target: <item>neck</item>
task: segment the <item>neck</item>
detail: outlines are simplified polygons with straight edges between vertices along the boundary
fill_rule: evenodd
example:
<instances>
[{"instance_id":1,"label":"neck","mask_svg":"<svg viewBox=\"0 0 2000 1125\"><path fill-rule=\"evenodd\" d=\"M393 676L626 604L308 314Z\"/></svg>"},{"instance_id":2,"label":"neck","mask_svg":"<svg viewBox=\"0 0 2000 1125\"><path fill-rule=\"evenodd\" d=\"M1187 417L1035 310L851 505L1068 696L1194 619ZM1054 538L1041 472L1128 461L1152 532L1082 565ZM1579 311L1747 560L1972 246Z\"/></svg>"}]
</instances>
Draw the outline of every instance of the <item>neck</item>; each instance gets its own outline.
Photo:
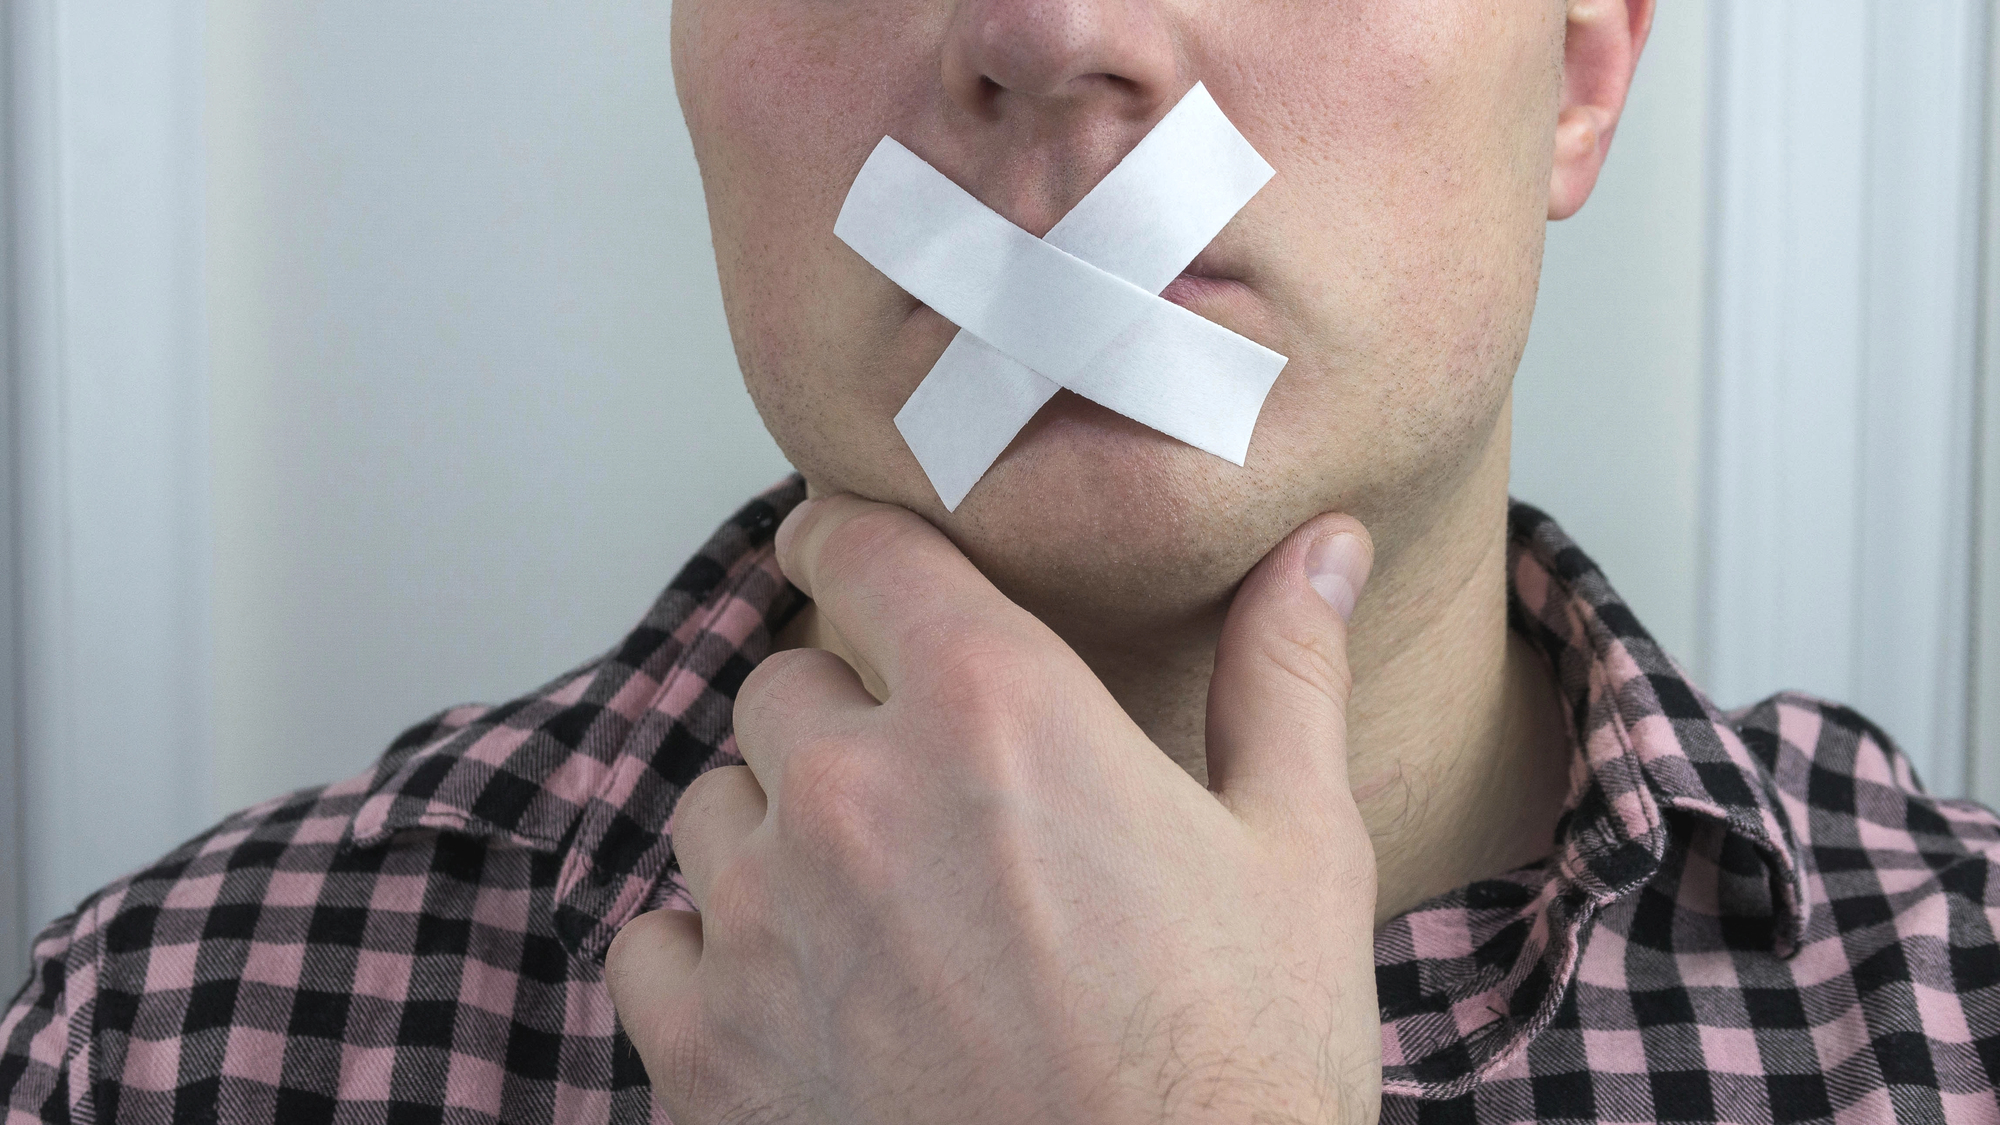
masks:
<instances>
[{"instance_id":1,"label":"neck","mask_svg":"<svg viewBox=\"0 0 2000 1125\"><path fill-rule=\"evenodd\" d=\"M1502 418L1488 464L1477 467L1456 501L1405 540L1378 536L1377 563L1351 624L1349 656L1354 678L1347 743L1351 784L1375 846L1378 866L1378 924L1441 892L1542 859L1553 850L1554 829L1567 795L1571 753L1562 704L1544 660L1507 627L1506 423ZM1156 635L1143 647L1072 642L1140 727L1195 779L1206 784L1205 703L1220 619L1201 622L1164 645Z\"/></svg>"},{"instance_id":2,"label":"neck","mask_svg":"<svg viewBox=\"0 0 2000 1125\"><path fill-rule=\"evenodd\" d=\"M1417 529L1377 536L1377 561L1350 628L1349 659L1355 677L1348 731L1349 777L1374 844L1378 869L1377 924L1443 892L1548 856L1567 792L1571 756L1562 705L1546 666L1507 626L1506 456L1509 428L1504 414L1488 449L1453 499ZM1087 635L1049 622L1090 665L1132 719L1196 780L1206 784L1205 705L1221 618L1210 615L1163 636L1157 629L1139 638ZM842 649L808 607L779 644Z\"/></svg>"}]
</instances>

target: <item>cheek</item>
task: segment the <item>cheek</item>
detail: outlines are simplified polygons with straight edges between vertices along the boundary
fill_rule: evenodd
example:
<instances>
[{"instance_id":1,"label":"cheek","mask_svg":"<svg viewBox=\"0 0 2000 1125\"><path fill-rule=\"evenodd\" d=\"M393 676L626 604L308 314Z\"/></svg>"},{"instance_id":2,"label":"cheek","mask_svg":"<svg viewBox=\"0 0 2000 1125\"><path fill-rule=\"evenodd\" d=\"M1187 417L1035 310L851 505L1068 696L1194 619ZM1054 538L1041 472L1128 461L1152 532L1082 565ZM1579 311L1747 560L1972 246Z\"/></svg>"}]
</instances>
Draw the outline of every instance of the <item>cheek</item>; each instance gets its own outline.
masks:
<instances>
[{"instance_id":1,"label":"cheek","mask_svg":"<svg viewBox=\"0 0 2000 1125\"><path fill-rule=\"evenodd\" d=\"M860 166L867 144L839 123L866 115L862 91L838 77L842 69L824 58L838 46L797 26L796 4L719 3L697 3L702 13L677 23L676 80L704 182L710 220L726 297L742 307L731 310L762 319L767 309L823 286L833 243L831 228L841 198L831 169Z\"/></svg>"},{"instance_id":2,"label":"cheek","mask_svg":"<svg viewBox=\"0 0 2000 1125\"><path fill-rule=\"evenodd\" d=\"M1259 27L1256 69L1237 67L1237 77L1252 88L1244 102L1272 108L1255 120L1253 140L1281 171L1258 203L1284 283L1274 287L1298 368L1281 381L1265 417L1305 419L1288 443L1325 461L1328 445L1352 446L1365 431L1372 459L1423 463L1489 424L1502 404L1528 329L1539 272L1561 40L1560 10L1545 0L1516 0L1502 5L1356 0L1317 17L1326 34L1288 36L1278 23Z\"/></svg>"},{"instance_id":3,"label":"cheek","mask_svg":"<svg viewBox=\"0 0 2000 1125\"><path fill-rule=\"evenodd\" d=\"M935 83L935 32L926 28L922 10L937 4L883 3L808 4L789 0L683 0L675 6L676 82L703 178L724 303L747 385L774 436L793 462L820 483L883 493L884 484L868 479L903 450L890 419L929 362L890 352L909 341L880 322L894 310L884 301L885 283L832 235L833 225L848 184L874 145Z\"/></svg>"}]
</instances>

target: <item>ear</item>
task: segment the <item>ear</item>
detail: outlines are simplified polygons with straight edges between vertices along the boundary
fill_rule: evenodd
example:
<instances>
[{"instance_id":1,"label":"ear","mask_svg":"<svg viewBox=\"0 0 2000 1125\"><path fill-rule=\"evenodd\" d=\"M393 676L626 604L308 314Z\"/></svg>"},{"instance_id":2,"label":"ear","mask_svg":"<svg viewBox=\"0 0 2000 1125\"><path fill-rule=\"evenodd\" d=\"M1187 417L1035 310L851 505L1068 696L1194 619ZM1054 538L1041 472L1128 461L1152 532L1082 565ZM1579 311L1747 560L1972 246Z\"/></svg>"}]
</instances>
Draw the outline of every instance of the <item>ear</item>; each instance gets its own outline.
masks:
<instances>
[{"instance_id":1,"label":"ear","mask_svg":"<svg viewBox=\"0 0 2000 1125\"><path fill-rule=\"evenodd\" d=\"M1654 0L1568 0L1560 112L1557 120L1548 216L1550 220L1566 219L1580 209L1593 190L1624 106L1629 86L1654 15Z\"/></svg>"}]
</instances>

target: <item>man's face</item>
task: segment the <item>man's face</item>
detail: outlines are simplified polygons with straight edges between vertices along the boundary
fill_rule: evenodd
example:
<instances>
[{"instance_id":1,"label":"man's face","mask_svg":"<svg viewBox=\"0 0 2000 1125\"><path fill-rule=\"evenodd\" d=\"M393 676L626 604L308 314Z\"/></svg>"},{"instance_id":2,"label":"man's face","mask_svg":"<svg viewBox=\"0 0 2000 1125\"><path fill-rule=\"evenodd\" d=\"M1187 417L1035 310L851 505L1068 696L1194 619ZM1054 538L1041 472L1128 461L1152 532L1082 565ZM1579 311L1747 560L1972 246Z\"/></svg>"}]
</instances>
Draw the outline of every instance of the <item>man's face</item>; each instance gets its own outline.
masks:
<instances>
[{"instance_id":1,"label":"man's face","mask_svg":"<svg viewBox=\"0 0 2000 1125\"><path fill-rule=\"evenodd\" d=\"M1372 527L1384 563L1421 535L1471 478L1505 468L1503 413L1532 312L1546 218L1564 46L1564 5L1547 0L678 0L673 9L675 75L704 180L726 308L747 385L773 436L812 484L911 507L937 523L1010 595L1035 612L1137 625L1223 605L1237 580L1289 530L1322 511L1347 510ZM1165 296L1290 358L1264 406L1243 468L1178 442L1066 392L1047 405L953 513L944 511L891 419L957 331L834 238L833 223L855 173L883 135L893 136L1008 219L1043 235L1199 80L1277 173Z\"/></svg>"}]
</instances>

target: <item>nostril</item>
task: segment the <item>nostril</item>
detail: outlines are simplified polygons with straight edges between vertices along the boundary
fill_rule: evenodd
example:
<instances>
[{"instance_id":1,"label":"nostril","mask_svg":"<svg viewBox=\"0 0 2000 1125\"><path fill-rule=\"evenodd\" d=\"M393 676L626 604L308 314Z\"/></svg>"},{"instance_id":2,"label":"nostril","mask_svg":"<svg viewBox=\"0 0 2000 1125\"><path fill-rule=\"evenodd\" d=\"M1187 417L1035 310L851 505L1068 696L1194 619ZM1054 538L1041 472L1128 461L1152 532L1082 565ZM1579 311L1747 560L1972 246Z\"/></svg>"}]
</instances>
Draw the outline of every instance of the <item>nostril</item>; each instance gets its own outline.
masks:
<instances>
[{"instance_id":1,"label":"nostril","mask_svg":"<svg viewBox=\"0 0 2000 1125\"><path fill-rule=\"evenodd\" d=\"M1101 86L1109 89L1112 93L1123 96L1129 96L1143 92L1141 85L1137 80L1124 75L1108 72L1100 72L1082 76L1081 83Z\"/></svg>"},{"instance_id":2,"label":"nostril","mask_svg":"<svg viewBox=\"0 0 2000 1125\"><path fill-rule=\"evenodd\" d=\"M1004 105L1074 108L1078 103L1110 97L1122 105L1121 116L1130 114L1129 103L1169 97L1187 84L1181 80L1169 7L1154 0L958 0L942 61L947 85L963 103L984 113Z\"/></svg>"}]
</instances>

